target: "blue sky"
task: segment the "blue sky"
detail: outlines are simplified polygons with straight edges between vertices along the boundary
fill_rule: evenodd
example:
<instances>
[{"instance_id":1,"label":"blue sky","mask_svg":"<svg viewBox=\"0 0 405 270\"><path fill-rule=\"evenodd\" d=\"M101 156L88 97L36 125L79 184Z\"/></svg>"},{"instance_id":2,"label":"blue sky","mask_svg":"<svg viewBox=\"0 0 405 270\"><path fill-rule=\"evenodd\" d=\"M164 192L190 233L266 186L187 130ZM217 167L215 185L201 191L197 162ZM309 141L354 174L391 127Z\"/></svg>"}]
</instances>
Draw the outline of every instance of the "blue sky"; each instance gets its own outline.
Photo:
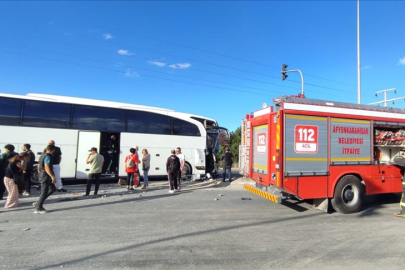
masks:
<instances>
[{"instance_id":1,"label":"blue sky","mask_svg":"<svg viewBox=\"0 0 405 270\"><path fill-rule=\"evenodd\" d=\"M240 120L248 113L260 109L263 103L271 104L272 99L281 95L297 94L301 92L301 79L299 73L288 73L289 77L283 82L280 74L281 64L286 63L289 69L300 69L304 76L306 97L338 101L357 102L357 1L165 1L126 1L120 2L98 1L76 1L12 2L0 1L0 92L17 94L38 93L74 96L123 102L167 108L214 118L223 126L233 131L240 125ZM405 1L360 1L362 104L383 100L383 95L375 96L376 91L392 88L397 88L397 94L389 93L388 98L405 97ZM404 107L404 101L396 101L394 107Z\"/></svg>"}]
</instances>

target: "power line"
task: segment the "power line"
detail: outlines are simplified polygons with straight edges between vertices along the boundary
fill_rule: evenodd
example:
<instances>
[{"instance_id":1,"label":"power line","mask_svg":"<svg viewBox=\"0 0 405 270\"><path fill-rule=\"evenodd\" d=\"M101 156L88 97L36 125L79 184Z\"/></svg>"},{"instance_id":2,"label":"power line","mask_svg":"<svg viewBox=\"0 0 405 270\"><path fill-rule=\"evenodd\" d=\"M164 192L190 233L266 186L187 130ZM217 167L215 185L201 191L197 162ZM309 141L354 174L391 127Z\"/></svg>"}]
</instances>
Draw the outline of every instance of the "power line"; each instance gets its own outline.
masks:
<instances>
[{"instance_id":1,"label":"power line","mask_svg":"<svg viewBox=\"0 0 405 270\"><path fill-rule=\"evenodd\" d=\"M13 52L2 50L0 50L1 51L7 53L36 58L46 60L64 63L76 65L81 66L108 71L115 72L123 74L125 74L128 72L119 71L100 67L96 67L88 65L77 63L62 60L43 57L36 56L20 53ZM240 92L259 95L265 96L269 96L273 97L273 96L255 92L241 90L228 88L224 87L212 86L203 84L188 82L177 80L158 77L147 75L142 74L142 78L143 77L158 79L189 84L207 87L232 91Z\"/></svg>"},{"instance_id":2,"label":"power line","mask_svg":"<svg viewBox=\"0 0 405 270\"><path fill-rule=\"evenodd\" d=\"M203 72L220 75L223 76L231 77L245 80L257 82L281 87L286 88L296 89L296 88L283 85L277 84L272 83L259 80L242 77L238 76L221 73L195 68L193 67L188 68L190 69L198 71ZM78 47L86 49L96 50L101 52L110 53L112 51L108 51L97 48L92 47L88 47L80 45L68 43L66 43L54 40L47 39L43 39L41 40L46 40L57 43L63 44L65 45ZM140 57L138 56L131 55L127 57L134 58L149 61L149 59ZM0 43L15 46L25 47L22 45L4 42L0 42ZM46 50L34 48L33 49L46 51ZM25 46L26 48L30 48L26 46ZM36 39L40 39L38 38L36 37ZM76 57L78 56L74 56L72 57ZM53 52L56 53L58 52Z\"/></svg>"},{"instance_id":3,"label":"power line","mask_svg":"<svg viewBox=\"0 0 405 270\"><path fill-rule=\"evenodd\" d=\"M164 53L150 50L137 47L134 49L147 51L164 55L170 56L202 63L211 65L219 67L226 68L239 71L257 75L273 78L279 79L279 77L267 74L255 72L250 71L242 69L226 66L204 61L188 58L171 54ZM314 87L332 90L340 92L348 93L352 93L351 91L347 91L330 87L323 86L315 84L306 83L306 85L310 85ZM97 49L99 48L87 47L74 44L68 44L70 46L75 46L104 52L108 51ZM276 85L280 87L290 88L295 89L295 88L277 84L267 83L268 84ZM80 35L76 34L74 35L86 39L95 40L95 39ZM301 84L301 81L293 80L289 79L289 82L292 82ZM143 58L131 55L130 57L139 58L137 59L149 60L144 58ZM190 69L199 70L199 71L208 72L203 70L191 67ZM66 44L59 41L51 41ZM229 76L219 73L216 74L220 75ZM239 78L249 80L249 79L238 77ZM109 50L108 53L112 53ZM305 76L311 76L310 74ZM172 44L177 44L176 42ZM243 61L248 61L247 59ZM268 65L266 66L273 67ZM240 60L242 59L237 58ZM183 45L178 45L181 46ZM198 50L200 49L195 49Z\"/></svg>"},{"instance_id":4,"label":"power line","mask_svg":"<svg viewBox=\"0 0 405 270\"><path fill-rule=\"evenodd\" d=\"M151 72L159 73L167 75L176 76L191 79L204 81L209 82L216 83L233 86L247 88L266 92L270 92L279 93L279 92L266 89L263 89L255 87L245 86L217 81L205 79L198 78L184 75L170 73L159 71L128 65L122 64L121 66L138 69ZM15 44L0 42L1 43L25 48L30 49L41 51L48 53L51 53L65 56L88 60L101 63L113 65L114 63L96 59L74 55L66 54L43 49L35 48L23 45ZM340 97L342 96L330 94L331 96L335 96ZM322 92L312 91L312 92L317 93L321 93L322 95ZM288 87L294 89L296 88L290 87Z\"/></svg>"},{"instance_id":5,"label":"power line","mask_svg":"<svg viewBox=\"0 0 405 270\"><path fill-rule=\"evenodd\" d=\"M151 52L164 55L178 58L193 61L211 65L230 69L244 72L262 76L280 79L280 77L270 75L246 70L217 64L210 62L194 59L175 55L151 50L137 47L131 47L137 50L141 50L149 52ZM326 89L333 90L341 92L352 93L352 92L334 88L312 84L308 84L308 83L305 85L310 85L316 87ZM86 39L95 40L93 39L85 36L79 35L76 34L76 36ZM291 80L288 81L301 84L301 81L293 80L289 79ZM148 60L146 59L135 56L131 56L140 59ZM268 65L262 64L262 65L275 68L275 67ZM247 61L249 60L245 60L237 58L238 59L242 61ZM305 75L308 76L312 76L310 75ZM278 85L282 87L284 86Z\"/></svg>"},{"instance_id":6,"label":"power line","mask_svg":"<svg viewBox=\"0 0 405 270\"><path fill-rule=\"evenodd\" d=\"M157 41L177 46L207 53L224 57L240 61L254 64L269 67L276 69L280 69L280 67L277 67L270 65L249 60L244 59L223 54L218 53L207 50L202 49L177 43L164 40L151 37L142 35L128 31L120 29L113 27L107 27L103 25L97 24L96 25L98 26L107 29L109 28L116 29L115 31L129 34L130 35L137 36L143 38ZM347 83L320 77L308 74L305 74L305 76L324 80L342 84L350 86L356 86L358 85L349 84ZM347 91L342 90L334 89L338 91L347 92ZM373 89L366 88L362 88L365 89L371 90ZM295 82L301 83L298 81L292 81ZM327 88L329 89L333 89L334 88ZM316 86L319 87L323 87L321 86ZM317 85L313 85L311 86L315 86Z\"/></svg>"}]
</instances>

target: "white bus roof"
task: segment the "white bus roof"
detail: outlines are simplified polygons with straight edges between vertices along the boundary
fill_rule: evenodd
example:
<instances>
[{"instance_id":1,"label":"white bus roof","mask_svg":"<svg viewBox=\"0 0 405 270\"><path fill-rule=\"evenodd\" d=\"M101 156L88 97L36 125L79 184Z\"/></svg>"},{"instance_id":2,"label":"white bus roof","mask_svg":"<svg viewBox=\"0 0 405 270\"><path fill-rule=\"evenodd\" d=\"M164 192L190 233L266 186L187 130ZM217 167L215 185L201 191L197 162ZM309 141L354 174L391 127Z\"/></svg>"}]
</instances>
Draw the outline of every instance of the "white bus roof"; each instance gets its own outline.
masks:
<instances>
[{"instance_id":1,"label":"white bus roof","mask_svg":"<svg viewBox=\"0 0 405 270\"><path fill-rule=\"evenodd\" d=\"M173 115L182 116L195 117L210 120L216 122L216 120L202 116L187 113L177 112L173 110L163 108L155 107L125 103L109 101L83 98L64 96L45 94L29 93L25 95L20 95L0 93L0 97L18 98L20 99L33 100L53 102L74 104L83 105L89 105L103 107L123 109L134 110L139 110Z\"/></svg>"}]
</instances>

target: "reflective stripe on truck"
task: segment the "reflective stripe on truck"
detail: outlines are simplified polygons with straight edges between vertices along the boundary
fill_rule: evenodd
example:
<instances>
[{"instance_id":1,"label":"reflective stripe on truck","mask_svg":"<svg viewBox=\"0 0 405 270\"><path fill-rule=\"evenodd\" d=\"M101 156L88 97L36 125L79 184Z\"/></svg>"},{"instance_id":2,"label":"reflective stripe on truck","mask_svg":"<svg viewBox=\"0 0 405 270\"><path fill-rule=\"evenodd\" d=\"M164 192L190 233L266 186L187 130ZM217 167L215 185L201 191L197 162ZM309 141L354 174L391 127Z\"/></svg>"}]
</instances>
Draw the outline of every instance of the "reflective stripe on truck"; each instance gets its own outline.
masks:
<instances>
[{"instance_id":1,"label":"reflective stripe on truck","mask_svg":"<svg viewBox=\"0 0 405 270\"><path fill-rule=\"evenodd\" d=\"M243 187L245 189L255 194L263 197L271 201L281 204L282 202L282 198L277 196L272 195L266 192L245 184Z\"/></svg>"}]
</instances>

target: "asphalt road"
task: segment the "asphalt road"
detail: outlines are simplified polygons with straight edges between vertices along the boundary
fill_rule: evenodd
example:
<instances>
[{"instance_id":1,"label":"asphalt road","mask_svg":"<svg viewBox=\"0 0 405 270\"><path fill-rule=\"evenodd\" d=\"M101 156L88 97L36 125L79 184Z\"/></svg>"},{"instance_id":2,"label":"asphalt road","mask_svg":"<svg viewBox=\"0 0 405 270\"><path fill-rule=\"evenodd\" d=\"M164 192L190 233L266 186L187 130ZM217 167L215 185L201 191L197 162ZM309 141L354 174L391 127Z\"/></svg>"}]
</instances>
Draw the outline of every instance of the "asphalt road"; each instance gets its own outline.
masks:
<instances>
[{"instance_id":1,"label":"asphalt road","mask_svg":"<svg viewBox=\"0 0 405 270\"><path fill-rule=\"evenodd\" d=\"M398 209L398 196L368 196L364 211L356 214L346 215L338 213L326 214L315 209L305 202L292 202L286 205L276 204L242 189L241 179L232 183L194 182L185 184L180 192L169 195L166 181L153 181L151 188L144 193L140 190L130 193L125 188L112 184L102 185L99 197L86 199L81 196L85 185L68 186L69 193L55 193L44 205L49 214L33 214L34 210L31 205L36 196L22 198L20 208L0 210L0 269L58 269L62 268L77 269L403 269L405 265L404 254L405 219L394 217L392 213Z\"/></svg>"}]
</instances>

